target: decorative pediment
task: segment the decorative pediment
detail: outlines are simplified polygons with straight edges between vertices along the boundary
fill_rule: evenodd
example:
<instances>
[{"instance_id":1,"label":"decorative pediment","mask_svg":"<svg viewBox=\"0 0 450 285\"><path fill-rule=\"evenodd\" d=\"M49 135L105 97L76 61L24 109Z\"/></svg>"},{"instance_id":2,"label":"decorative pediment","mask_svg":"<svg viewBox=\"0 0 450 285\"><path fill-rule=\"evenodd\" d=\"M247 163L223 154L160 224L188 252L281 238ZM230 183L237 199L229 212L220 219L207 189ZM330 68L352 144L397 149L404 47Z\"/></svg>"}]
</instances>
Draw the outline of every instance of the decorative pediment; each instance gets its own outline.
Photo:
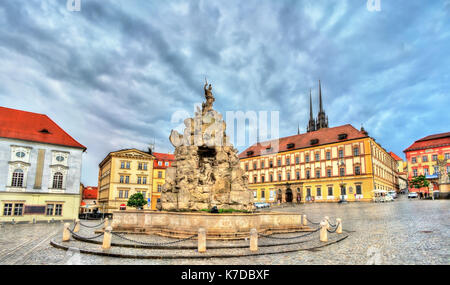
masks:
<instances>
[{"instance_id":1,"label":"decorative pediment","mask_svg":"<svg viewBox=\"0 0 450 285\"><path fill-rule=\"evenodd\" d=\"M114 152L113 155L117 157L120 157L134 159L154 159L154 156L148 153L143 152L135 149L129 149L131 150L126 150Z\"/></svg>"}]
</instances>

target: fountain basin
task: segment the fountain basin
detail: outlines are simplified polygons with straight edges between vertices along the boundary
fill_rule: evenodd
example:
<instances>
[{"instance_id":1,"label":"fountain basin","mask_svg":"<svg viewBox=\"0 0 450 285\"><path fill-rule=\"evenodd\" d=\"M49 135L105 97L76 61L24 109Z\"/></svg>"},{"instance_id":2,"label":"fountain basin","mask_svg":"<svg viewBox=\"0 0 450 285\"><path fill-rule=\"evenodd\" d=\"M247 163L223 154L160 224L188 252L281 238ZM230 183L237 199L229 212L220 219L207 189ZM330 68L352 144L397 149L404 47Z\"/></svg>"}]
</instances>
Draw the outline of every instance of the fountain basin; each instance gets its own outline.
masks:
<instances>
[{"instance_id":1,"label":"fountain basin","mask_svg":"<svg viewBox=\"0 0 450 285\"><path fill-rule=\"evenodd\" d=\"M200 227L206 229L207 239L242 239L248 237L251 229L254 228L259 232L266 234L277 233L284 233L304 231L313 231L310 227L302 225L302 215L294 213L262 212L263 213L225 213L215 214L204 212L177 212L134 210L129 210L125 211L116 211L112 214L114 218L112 223L113 231L121 232L155 234L175 238L186 238L197 234Z\"/></svg>"}]
</instances>

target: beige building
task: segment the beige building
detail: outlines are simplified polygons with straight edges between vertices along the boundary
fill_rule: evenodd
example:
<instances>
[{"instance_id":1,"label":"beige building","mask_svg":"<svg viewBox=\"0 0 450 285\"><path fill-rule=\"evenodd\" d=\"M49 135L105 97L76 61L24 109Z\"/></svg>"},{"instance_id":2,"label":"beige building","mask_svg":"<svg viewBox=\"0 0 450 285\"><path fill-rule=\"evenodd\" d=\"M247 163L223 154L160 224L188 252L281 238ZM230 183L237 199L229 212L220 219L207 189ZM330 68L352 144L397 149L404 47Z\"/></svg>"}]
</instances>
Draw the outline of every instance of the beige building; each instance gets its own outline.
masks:
<instances>
[{"instance_id":1,"label":"beige building","mask_svg":"<svg viewBox=\"0 0 450 285\"><path fill-rule=\"evenodd\" d=\"M112 213L113 211L126 209L127 200L132 195L138 192L142 193L146 199L151 198L153 173L153 162L155 158L152 154L135 149L126 149L109 153L99 165L98 200L100 211L106 213Z\"/></svg>"}]
</instances>

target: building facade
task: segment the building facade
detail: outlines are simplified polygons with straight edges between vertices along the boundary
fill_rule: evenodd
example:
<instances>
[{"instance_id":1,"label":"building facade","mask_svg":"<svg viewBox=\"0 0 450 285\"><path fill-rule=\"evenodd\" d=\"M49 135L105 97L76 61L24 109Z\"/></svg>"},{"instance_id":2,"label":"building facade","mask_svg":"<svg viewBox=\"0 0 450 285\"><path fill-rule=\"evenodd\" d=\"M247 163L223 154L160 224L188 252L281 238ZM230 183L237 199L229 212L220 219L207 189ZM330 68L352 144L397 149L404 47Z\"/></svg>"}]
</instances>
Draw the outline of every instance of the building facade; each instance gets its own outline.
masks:
<instances>
[{"instance_id":1,"label":"building facade","mask_svg":"<svg viewBox=\"0 0 450 285\"><path fill-rule=\"evenodd\" d=\"M433 189L435 190L439 189L439 172L438 159L446 160L446 164L443 175L448 175L450 172L450 132L427 136L416 141L404 151L407 160L408 178L410 180L415 177L424 174L428 181L433 184ZM409 187L409 190L413 192L428 192L430 189L417 189Z\"/></svg>"},{"instance_id":2,"label":"building facade","mask_svg":"<svg viewBox=\"0 0 450 285\"><path fill-rule=\"evenodd\" d=\"M82 161L82 155L86 148L75 140L49 118L45 115L0 107L0 201L1 205L0 222L34 222L58 220L72 220L77 218L80 202L80 185Z\"/></svg>"},{"instance_id":3,"label":"building facade","mask_svg":"<svg viewBox=\"0 0 450 285\"><path fill-rule=\"evenodd\" d=\"M142 151L135 149L126 149L109 153L99 165L99 180L98 184L99 194L98 198L99 210L104 213L111 213L117 210L126 209L128 198L132 195L138 192L142 193L145 199L151 198L152 192L153 168L153 162L155 158L151 153ZM147 208L151 208L148 204Z\"/></svg>"},{"instance_id":4,"label":"building facade","mask_svg":"<svg viewBox=\"0 0 450 285\"><path fill-rule=\"evenodd\" d=\"M407 190L408 185L407 180L407 162L394 153L393 152L389 152L389 153L393 158L396 161L397 165L398 182L397 182L399 191L400 190Z\"/></svg>"},{"instance_id":5,"label":"building facade","mask_svg":"<svg viewBox=\"0 0 450 285\"><path fill-rule=\"evenodd\" d=\"M163 185L165 184L166 170L167 168L172 166L172 164L175 160L175 155L171 154L152 152L155 157L153 168L153 184L152 191L151 208L156 211L156 206L160 199Z\"/></svg>"},{"instance_id":6,"label":"building facade","mask_svg":"<svg viewBox=\"0 0 450 285\"><path fill-rule=\"evenodd\" d=\"M89 213L96 212L98 209L98 187L89 186L85 187L83 185L82 190L82 199L80 205L80 213Z\"/></svg>"},{"instance_id":7,"label":"building facade","mask_svg":"<svg viewBox=\"0 0 450 285\"><path fill-rule=\"evenodd\" d=\"M321 90L319 81L319 90L320 110L317 120L313 119L312 112L312 103L310 99L310 118L306 133L254 144L239 155L241 166L247 173L249 181L249 189L254 192L255 202L336 202L341 200L352 201L372 201L373 189L387 190L396 189L398 185L397 180L396 162L364 129L358 130L349 124L328 129L328 118L323 110Z\"/></svg>"}]
</instances>

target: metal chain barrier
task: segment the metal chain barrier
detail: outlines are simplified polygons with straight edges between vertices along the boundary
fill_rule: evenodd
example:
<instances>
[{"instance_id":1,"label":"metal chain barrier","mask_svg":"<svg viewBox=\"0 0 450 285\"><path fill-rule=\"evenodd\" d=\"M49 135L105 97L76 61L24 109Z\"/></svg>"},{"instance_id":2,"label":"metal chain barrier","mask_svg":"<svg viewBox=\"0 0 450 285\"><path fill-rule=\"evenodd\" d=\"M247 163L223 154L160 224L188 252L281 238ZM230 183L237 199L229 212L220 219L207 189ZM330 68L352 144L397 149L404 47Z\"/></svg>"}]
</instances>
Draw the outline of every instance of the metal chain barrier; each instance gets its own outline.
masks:
<instances>
[{"instance_id":1,"label":"metal chain barrier","mask_svg":"<svg viewBox=\"0 0 450 285\"><path fill-rule=\"evenodd\" d=\"M194 235L192 236L187 238L169 242L156 243L144 242L131 239L117 233L112 232L110 233L124 240L144 245L157 246L161 246L178 243L192 239L198 235Z\"/></svg>"},{"instance_id":2,"label":"metal chain barrier","mask_svg":"<svg viewBox=\"0 0 450 285\"><path fill-rule=\"evenodd\" d=\"M330 224L330 226L334 228L335 229L331 230L327 229L327 232L331 233L335 233L340 223L336 223L336 225L334 225L334 226Z\"/></svg>"},{"instance_id":3,"label":"metal chain barrier","mask_svg":"<svg viewBox=\"0 0 450 285\"><path fill-rule=\"evenodd\" d=\"M321 224L319 223L321 222L314 222L310 220L307 218L305 219L312 224L317 225Z\"/></svg>"},{"instance_id":4,"label":"metal chain barrier","mask_svg":"<svg viewBox=\"0 0 450 285\"><path fill-rule=\"evenodd\" d=\"M103 232L96 236L92 237L84 237L79 235L69 228L68 227L69 233L70 231L72 235L83 239L87 239L89 240L97 238L104 235L104 232Z\"/></svg>"},{"instance_id":5,"label":"metal chain barrier","mask_svg":"<svg viewBox=\"0 0 450 285\"><path fill-rule=\"evenodd\" d=\"M93 226L91 226L85 225L80 222L79 222L81 226L88 228L96 228L104 224L105 223L105 219L104 221L97 225Z\"/></svg>"},{"instance_id":6,"label":"metal chain barrier","mask_svg":"<svg viewBox=\"0 0 450 285\"><path fill-rule=\"evenodd\" d=\"M277 237L270 235L264 235L260 233L258 235L263 238L278 239L284 239L288 240L291 239L295 239L307 236L312 234L320 230L320 228L315 229L315 230L302 235L293 237Z\"/></svg>"}]
</instances>

